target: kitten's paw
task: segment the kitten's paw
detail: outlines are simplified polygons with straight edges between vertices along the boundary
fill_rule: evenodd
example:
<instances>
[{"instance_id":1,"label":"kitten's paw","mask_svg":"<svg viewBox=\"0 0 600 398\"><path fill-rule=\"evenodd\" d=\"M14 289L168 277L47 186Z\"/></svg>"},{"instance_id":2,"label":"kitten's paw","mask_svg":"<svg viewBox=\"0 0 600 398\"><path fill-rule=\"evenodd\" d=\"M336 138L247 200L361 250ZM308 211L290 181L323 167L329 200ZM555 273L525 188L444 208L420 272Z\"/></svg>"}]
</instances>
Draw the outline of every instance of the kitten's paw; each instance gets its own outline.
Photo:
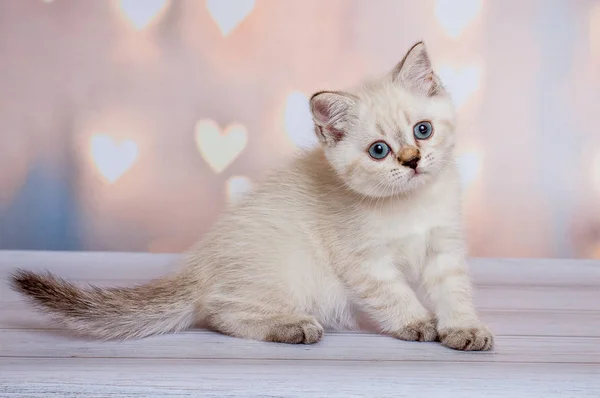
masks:
<instances>
[{"instance_id":1,"label":"kitten's paw","mask_svg":"<svg viewBox=\"0 0 600 398\"><path fill-rule=\"evenodd\" d=\"M414 341L429 342L437 340L437 332L434 319L427 319L412 323L395 332L391 333L393 337L397 338L401 340L410 341Z\"/></svg>"},{"instance_id":2,"label":"kitten's paw","mask_svg":"<svg viewBox=\"0 0 600 398\"><path fill-rule=\"evenodd\" d=\"M492 350L494 343L494 337L491 331L484 325L480 325L476 327L464 327L466 328L454 327L444 328L439 331L439 338L442 345L453 349L467 351L483 351Z\"/></svg>"},{"instance_id":3,"label":"kitten's paw","mask_svg":"<svg viewBox=\"0 0 600 398\"><path fill-rule=\"evenodd\" d=\"M313 318L308 318L295 322L282 324L278 325L271 330L269 334L265 337L265 341L293 344L312 344L320 341L324 333L323 327Z\"/></svg>"}]
</instances>

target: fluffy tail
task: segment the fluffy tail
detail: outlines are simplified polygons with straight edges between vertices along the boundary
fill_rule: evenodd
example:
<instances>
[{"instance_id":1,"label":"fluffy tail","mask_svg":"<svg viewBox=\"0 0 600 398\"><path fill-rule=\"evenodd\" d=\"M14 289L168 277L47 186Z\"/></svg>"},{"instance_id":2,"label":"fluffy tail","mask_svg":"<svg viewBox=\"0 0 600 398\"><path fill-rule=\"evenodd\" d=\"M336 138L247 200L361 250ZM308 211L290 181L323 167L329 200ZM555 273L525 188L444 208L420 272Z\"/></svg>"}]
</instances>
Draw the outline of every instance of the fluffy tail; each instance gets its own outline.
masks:
<instances>
[{"instance_id":1,"label":"fluffy tail","mask_svg":"<svg viewBox=\"0 0 600 398\"><path fill-rule=\"evenodd\" d=\"M152 335L179 331L189 327L195 322L196 306L192 280L181 274L158 279L139 286L127 288L102 288L95 286L80 287L50 274L41 275L30 271L18 270L12 277L12 287L32 300L35 305L64 323L69 328L93 337L104 339L127 339L140 338Z\"/></svg>"}]
</instances>

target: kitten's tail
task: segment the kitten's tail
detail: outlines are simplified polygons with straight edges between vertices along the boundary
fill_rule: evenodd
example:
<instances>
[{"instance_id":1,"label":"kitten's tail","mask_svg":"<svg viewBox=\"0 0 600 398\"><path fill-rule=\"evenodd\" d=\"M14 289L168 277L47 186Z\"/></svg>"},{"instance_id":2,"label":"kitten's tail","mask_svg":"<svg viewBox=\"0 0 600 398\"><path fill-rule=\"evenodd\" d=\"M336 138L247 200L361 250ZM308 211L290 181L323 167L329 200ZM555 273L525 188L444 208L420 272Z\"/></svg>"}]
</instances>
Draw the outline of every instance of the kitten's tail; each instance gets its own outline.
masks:
<instances>
[{"instance_id":1,"label":"kitten's tail","mask_svg":"<svg viewBox=\"0 0 600 398\"><path fill-rule=\"evenodd\" d=\"M95 286L80 287L50 274L37 274L31 271L17 270L12 277L12 288L30 298L36 306L55 317L69 328L93 337L104 339L127 339L140 338L152 335L179 331L190 327L196 320L196 304L193 280L182 273L154 280L142 285L126 288L102 288Z\"/></svg>"}]
</instances>

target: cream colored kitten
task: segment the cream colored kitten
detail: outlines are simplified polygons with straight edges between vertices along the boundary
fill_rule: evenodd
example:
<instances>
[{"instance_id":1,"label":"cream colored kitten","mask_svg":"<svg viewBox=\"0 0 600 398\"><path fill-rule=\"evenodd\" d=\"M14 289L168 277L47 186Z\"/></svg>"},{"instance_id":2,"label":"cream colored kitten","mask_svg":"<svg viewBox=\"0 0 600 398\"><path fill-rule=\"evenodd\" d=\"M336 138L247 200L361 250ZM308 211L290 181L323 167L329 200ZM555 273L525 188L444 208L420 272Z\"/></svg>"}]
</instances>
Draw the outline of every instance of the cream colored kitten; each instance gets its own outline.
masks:
<instances>
[{"instance_id":1,"label":"cream colored kitten","mask_svg":"<svg viewBox=\"0 0 600 398\"><path fill-rule=\"evenodd\" d=\"M223 215L212 230L192 249L181 272L134 288L80 288L54 276L18 271L12 280L15 288L74 329L101 338L134 338L182 330L198 322L222 333L243 338L288 343L315 343L322 338L324 328L356 328L356 307L367 313L384 333L406 341L439 341L449 347L462 350L489 350L493 344L493 336L477 315L472 302L461 221L460 181L454 161L455 115L449 96L434 73L424 43L417 43L389 74L352 92L318 92L310 101L320 148L302 155L285 168L276 172L239 205ZM411 286L421 287L432 311L426 309Z\"/></svg>"}]
</instances>

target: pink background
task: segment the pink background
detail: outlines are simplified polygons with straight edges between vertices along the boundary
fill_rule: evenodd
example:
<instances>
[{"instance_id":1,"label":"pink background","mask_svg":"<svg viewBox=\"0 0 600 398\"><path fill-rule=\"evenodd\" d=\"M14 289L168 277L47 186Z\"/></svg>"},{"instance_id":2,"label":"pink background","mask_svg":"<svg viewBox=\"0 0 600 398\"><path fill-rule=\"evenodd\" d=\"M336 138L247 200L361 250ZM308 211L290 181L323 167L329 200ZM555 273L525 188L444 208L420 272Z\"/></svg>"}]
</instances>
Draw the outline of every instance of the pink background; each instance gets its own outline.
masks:
<instances>
[{"instance_id":1,"label":"pink background","mask_svg":"<svg viewBox=\"0 0 600 398\"><path fill-rule=\"evenodd\" d=\"M437 70L453 94L460 115L458 155L465 186L465 217L472 255L503 257L600 257L600 1L536 0L418 0L102 0L0 0L0 249L114 250L167 252L184 250L209 228L228 201L234 200L301 147L315 144L307 110L307 96L320 89L339 89L390 69L416 40L425 39Z\"/></svg>"}]
</instances>

